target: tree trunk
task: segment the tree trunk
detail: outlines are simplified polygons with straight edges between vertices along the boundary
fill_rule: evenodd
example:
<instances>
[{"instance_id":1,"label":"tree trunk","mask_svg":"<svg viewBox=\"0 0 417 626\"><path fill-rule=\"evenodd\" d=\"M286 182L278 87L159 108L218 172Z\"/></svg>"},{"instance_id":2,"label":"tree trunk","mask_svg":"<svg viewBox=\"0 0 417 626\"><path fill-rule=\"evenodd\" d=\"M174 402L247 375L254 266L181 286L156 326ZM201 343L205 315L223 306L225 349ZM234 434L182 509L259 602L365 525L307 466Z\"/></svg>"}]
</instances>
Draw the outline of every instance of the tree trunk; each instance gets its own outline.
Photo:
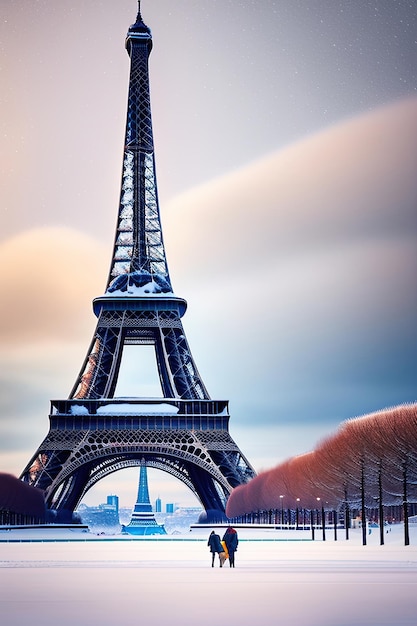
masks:
<instances>
[{"instance_id":1,"label":"tree trunk","mask_svg":"<svg viewBox=\"0 0 417 626\"><path fill-rule=\"evenodd\" d=\"M403 506L404 528L404 545L409 545L410 541L409 536L409 529L408 508L408 504L407 481L407 462L404 462L403 467Z\"/></svg>"},{"instance_id":2,"label":"tree trunk","mask_svg":"<svg viewBox=\"0 0 417 626\"><path fill-rule=\"evenodd\" d=\"M347 497L347 490L346 488L344 493L345 499L344 515L345 521L345 539L349 541L349 534L350 518L348 502Z\"/></svg>"},{"instance_id":3,"label":"tree trunk","mask_svg":"<svg viewBox=\"0 0 417 626\"><path fill-rule=\"evenodd\" d=\"M384 515L383 502L382 479L382 464L380 461L378 472L378 496L379 516L380 538L380 545L384 545Z\"/></svg>"},{"instance_id":4,"label":"tree trunk","mask_svg":"<svg viewBox=\"0 0 417 626\"><path fill-rule=\"evenodd\" d=\"M365 545L367 544L366 529L366 520L365 497L365 479L364 462L362 458L361 465L361 507L362 529L362 544Z\"/></svg>"}]
</instances>

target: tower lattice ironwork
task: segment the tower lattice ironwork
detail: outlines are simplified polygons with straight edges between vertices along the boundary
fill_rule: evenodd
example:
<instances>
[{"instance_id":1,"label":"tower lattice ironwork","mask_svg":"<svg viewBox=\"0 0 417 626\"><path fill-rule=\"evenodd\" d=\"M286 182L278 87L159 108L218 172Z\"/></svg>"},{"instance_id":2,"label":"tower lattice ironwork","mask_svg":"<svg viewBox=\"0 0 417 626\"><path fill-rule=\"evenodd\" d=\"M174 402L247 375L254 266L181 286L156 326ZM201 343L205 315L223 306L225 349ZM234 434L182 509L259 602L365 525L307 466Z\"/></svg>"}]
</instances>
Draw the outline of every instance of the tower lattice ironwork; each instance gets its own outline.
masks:
<instances>
[{"instance_id":1,"label":"tower lattice ironwork","mask_svg":"<svg viewBox=\"0 0 417 626\"><path fill-rule=\"evenodd\" d=\"M229 418L228 401L211 399L194 362L181 321L186 309L186 301L174 295L167 265L160 218L156 179L149 85L148 60L152 47L151 31L142 20L139 2L137 19L127 32L126 47L131 63L120 201L112 260L105 293L93 301L93 308L98 320L90 348L68 400L51 400L50 431L21 475L22 480L45 490L47 503L51 509L74 511L86 492L102 478L122 468L139 465L144 458L147 465L167 472L180 480L191 489L206 510L224 512L226 500L232 488L251 479L255 472L228 432ZM134 344L146 344L154 347L162 394L160 398L129 397L122 398L115 395L124 347Z\"/></svg>"}]
</instances>

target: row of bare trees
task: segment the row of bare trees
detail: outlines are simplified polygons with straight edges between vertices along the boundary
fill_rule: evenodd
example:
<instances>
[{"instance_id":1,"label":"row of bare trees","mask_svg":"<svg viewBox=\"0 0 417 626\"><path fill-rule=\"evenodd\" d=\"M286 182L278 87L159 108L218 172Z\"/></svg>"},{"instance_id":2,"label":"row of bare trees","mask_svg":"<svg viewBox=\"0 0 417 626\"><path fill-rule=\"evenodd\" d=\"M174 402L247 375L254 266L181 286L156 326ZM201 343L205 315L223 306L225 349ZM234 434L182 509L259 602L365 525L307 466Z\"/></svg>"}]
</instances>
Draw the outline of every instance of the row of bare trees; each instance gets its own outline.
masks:
<instances>
[{"instance_id":1,"label":"row of bare trees","mask_svg":"<svg viewBox=\"0 0 417 626\"><path fill-rule=\"evenodd\" d=\"M409 544L408 515L408 503L417 501L417 404L400 406L343 422L337 431L319 444L314 451L289 459L271 470L261 473L248 483L235 488L229 498L226 511L228 517L233 518L255 511L273 509L280 507L280 497L285 496L285 506L294 510L300 507L311 510L317 507L318 498L325 510L340 511L355 508L361 511L362 520L366 520L368 509L378 508L381 533L384 519L384 506L402 506L405 525L405 544ZM363 522L363 543L366 543L365 526Z\"/></svg>"}]
</instances>

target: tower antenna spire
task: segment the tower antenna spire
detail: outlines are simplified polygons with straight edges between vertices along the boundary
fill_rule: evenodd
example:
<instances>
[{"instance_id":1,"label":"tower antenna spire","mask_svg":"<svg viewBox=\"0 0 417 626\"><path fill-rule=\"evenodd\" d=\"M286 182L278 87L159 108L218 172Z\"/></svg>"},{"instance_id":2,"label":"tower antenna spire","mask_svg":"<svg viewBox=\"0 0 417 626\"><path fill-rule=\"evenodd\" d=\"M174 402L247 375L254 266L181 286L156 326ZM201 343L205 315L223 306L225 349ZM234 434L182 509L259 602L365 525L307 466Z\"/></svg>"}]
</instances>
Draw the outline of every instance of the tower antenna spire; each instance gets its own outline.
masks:
<instances>
[{"instance_id":1,"label":"tower antenna spire","mask_svg":"<svg viewBox=\"0 0 417 626\"><path fill-rule=\"evenodd\" d=\"M141 0L138 0L138 10L137 21L142 21L141 10Z\"/></svg>"}]
</instances>

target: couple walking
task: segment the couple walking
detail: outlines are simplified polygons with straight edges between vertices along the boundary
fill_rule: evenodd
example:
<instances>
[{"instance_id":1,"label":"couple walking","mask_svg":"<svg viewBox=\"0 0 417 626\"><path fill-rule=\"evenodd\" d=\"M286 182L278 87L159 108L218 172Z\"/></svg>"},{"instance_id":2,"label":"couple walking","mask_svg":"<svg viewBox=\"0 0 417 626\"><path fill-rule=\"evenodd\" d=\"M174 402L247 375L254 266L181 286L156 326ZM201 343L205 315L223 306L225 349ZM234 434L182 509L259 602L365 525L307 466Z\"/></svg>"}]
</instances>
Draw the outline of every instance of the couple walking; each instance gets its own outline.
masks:
<instances>
[{"instance_id":1,"label":"couple walking","mask_svg":"<svg viewBox=\"0 0 417 626\"><path fill-rule=\"evenodd\" d=\"M229 525L224 535L222 540L220 540L220 536L213 530L209 537L207 545L209 546L212 557L212 567L214 567L215 554L219 553L220 568L222 566L228 556L230 567L235 567L235 551L237 550L238 542L238 536L236 530Z\"/></svg>"}]
</instances>

